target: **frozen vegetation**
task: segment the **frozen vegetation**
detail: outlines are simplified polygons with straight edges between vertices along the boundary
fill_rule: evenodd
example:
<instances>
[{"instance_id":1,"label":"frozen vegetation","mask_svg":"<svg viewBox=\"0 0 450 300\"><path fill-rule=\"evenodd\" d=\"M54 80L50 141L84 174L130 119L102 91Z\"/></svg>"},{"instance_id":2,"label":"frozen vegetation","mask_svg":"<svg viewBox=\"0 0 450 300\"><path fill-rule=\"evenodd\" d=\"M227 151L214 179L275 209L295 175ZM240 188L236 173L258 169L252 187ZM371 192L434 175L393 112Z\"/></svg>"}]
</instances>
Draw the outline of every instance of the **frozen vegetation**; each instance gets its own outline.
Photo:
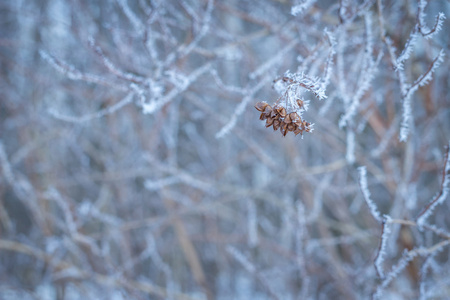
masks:
<instances>
[{"instance_id":1,"label":"frozen vegetation","mask_svg":"<svg viewBox=\"0 0 450 300\"><path fill-rule=\"evenodd\" d=\"M449 27L450 2L446 0L234 0L230 1L210 0L2 0L0 10L0 299L113 299L226 299L450 299L450 100Z\"/></svg>"}]
</instances>

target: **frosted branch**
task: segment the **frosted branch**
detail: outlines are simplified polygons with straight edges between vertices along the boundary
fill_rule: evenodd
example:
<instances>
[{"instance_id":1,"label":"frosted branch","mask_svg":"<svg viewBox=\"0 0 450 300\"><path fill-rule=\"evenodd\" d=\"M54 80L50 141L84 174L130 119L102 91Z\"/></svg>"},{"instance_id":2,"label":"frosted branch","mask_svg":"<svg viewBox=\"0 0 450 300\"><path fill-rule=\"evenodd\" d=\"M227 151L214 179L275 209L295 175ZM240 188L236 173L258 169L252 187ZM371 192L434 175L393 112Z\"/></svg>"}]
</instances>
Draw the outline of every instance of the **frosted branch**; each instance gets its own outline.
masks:
<instances>
[{"instance_id":1,"label":"frosted branch","mask_svg":"<svg viewBox=\"0 0 450 300\"><path fill-rule=\"evenodd\" d=\"M315 0L299 0L297 5L292 6L291 10L291 14L295 16L298 16L303 14L317 1Z\"/></svg>"},{"instance_id":2,"label":"frosted branch","mask_svg":"<svg viewBox=\"0 0 450 300\"><path fill-rule=\"evenodd\" d=\"M202 25L200 30L193 40L187 45L183 45L177 49L176 53L169 55L163 65L168 65L172 63L176 58L180 58L184 57L193 51L197 47L199 43L207 33L210 28L211 16L214 6L214 0L208 0L207 6L202 20L201 21Z\"/></svg>"},{"instance_id":3,"label":"frosted branch","mask_svg":"<svg viewBox=\"0 0 450 300\"><path fill-rule=\"evenodd\" d=\"M378 158L386 149L395 134L396 134L399 123L399 117L396 117L391 123L390 127L389 128L382 137L381 141L380 141L378 146L370 152L371 157L376 157Z\"/></svg>"},{"instance_id":4,"label":"frosted branch","mask_svg":"<svg viewBox=\"0 0 450 300\"><path fill-rule=\"evenodd\" d=\"M399 140L403 142L407 140L409 134L412 111L411 102L411 97L409 94L403 99L402 108L402 123L401 121Z\"/></svg>"},{"instance_id":5,"label":"frosted branch","mask_svg":"<svg viewBox=\"0 0 450 300\"><path fill-rule=\"evenodd\" d=\"M443 22L446 18L445 14L441 12L436 16L436 20L434 25L432 29L429 29L426 25L424 20L426 15L425 10L425 9L427 5L427 1L425 0L419 0L418 3L418 28L421 34L427 39L431 38L433 36L441 30Z\"/></svg>"},{"instance_id":6,"label":"frosted branch","mask_svg":"<svg viewBox=\"0 0 450 300\"><path fill-rule=\"evenodd\" d=\"M225 84L219 76L217 70L213 69L210 73L211 73L215 81L219 87L225 90L236 93L243 94L245 93L245 90L241 88L236 86L232 86Z\"/></svg>"},{"instance_id":7,"label":"frosted branch","mask_svg":"<svg viewBox=\"0 0 450 300\"><path fill-rule=\"evenodd\" d=\"M331 75L333 72L333 65L334 65L333 61L334 57L336 54L336 40L333 34L326 29L324 31L326 36L327 36L329 44L330 44L330 48L325 67L324 74L322 81L322 86L321 88L325 91L330 81Z\"/></svg>"},{"instance_id":8,"label":"frosted branch","mask_svg":"<svg viewBox=\"0 0 450 300\"><path fill-rule=\"evenodd\" d=\"M176 184L180 182L180 180L178 176L172 176L157 180L153 180L147 179L144 183L145 188L151 191L157 191L162 189L168 186Z\"/></svg>"},{"instance_id":9,"label":"frosted branch","mask_svg":"<svg viewBox=\"0 0 450 300\"><path fill-rule=\"evenodd\" d=\"M376 220L381 222L382 218L378 210L376 205L371 198L371 194L368 188L367 177L367 171L365 166L362 166L358 168L360 178L359 183L362 192L365 200L369 208L372 215Z\"/></svg>"},{"instance_id":10,"label":"frosted branch","mask_svg":"<svg viewBox=\"0 0 450 300\"><path fill-rule=\"evenodd\" d=\"M376 60L374 60L372 56L373 48L372 21L371 13L366 13L365 17L366 39L366 47L364 57L364 61L361 73L358 80L356 92L353 95L344 115L341 118L339 122L339 127L344 127L353 118L356 113L361 100L364 95L370 88L373 80L377 71L378 65L384 53L380 52Z\"/></svg>"},{"instance_id":11,"label":"frosted branch","mask_svg":"<svg viewBox=\"0 0 450 300\"><path fill-rule=\"evenodd\" d=\"M353 118L356 113L361 100L365 93L370 89L372 81L377 71L377 67L382 57L382 53L380 53L376 61L373 61L369 59L368 64L368 68L361 73L360 79L358 83L358 88L351 99L350 105L346 110L345 114L340 118L339 125L341 128L347 125L348 122Z\"/></svg>"},{"instance_id":12,"label":"frosted branch","mask_svg":"<svg viewBox=\"0 0 450 300\"><path fill-rule=\"evenodd\" d=\"M442 175L442 180L440 190L436 197L433 198L430 202L419 214L417 218L417 223L419 227L423 226L425 224L427 218L430 217L437 205L441 204L445 201L448 196L450 189L450 162L449 158L450 146L450 142L448 143L444 163L444 167Z\"/></svg>"},{"instance_id":13,"label":"frosted branch","mask_svg":"<svg viewBox=\"0 0 450 300\"><path fill-rule=\"evenodd\" d=\"M231 255L235 260L239 262L239 264L245 268L250 274L254 274L256 270L256 268L243 253L236 249L236 248L229 245L226 248L227 253Z\"/></svg>"},{"instance_id":14,"label":"frosted branch","mask_svg":"<svg viewBox=\"0 0 450 300\"><path fill-rule=\"evenodd\" d=\"M383 294L384 290L408 265L418 254L417 252L411 251L405 251L402 257L398 262L387 275L382 282L378 287L376 292L374 295L374 299L382 299Z\"/></svg>"},{"instance_id":15,"label":"frosted branch","mask_svg":"<svg viewBox=\"0 0 450 300\"><path fill-rule=\"evenodd\" d=\"M128 4L127 0L116 0L119 5L122 9L124 13L136 31L141 32L145 27L141 20L140 20L132 10Z\"/></svg>"},{"instance_id":16,"label":"frosted branch","mask_svg":"<svg viewBox=\"0 0 450 300\"><path fill-rule=\"evenodd\" d=\"M238 106L236 108L230 119L221 129L216 135L218 139L222 138L230 132L236 125L238 118L242 115L245 110L245 108L249 102L253 100L255 94L265 86L269 81L269 77L266 77L266 78L262 80L255 86L251 89L247 96L245 96Z\"/></svg>"},{"instance_id":17,"label":"frosted branch","mask_svg":"<svg viewBox=\"0 0 450 300\"><path fill-rule=\"evenodd\" d=\"M442 49L437 56L433 61L426 72L419 77L411 86L404 91L403 96L403 106L402 119L400 131L400 141L405 142L409 134L410 128L410 119L412 114L411 101L412 96L415 91L421 86L428 84L432 80L432 75L440 65L443 61L445 54L444 50Z\"/></svg>"},{"instance_id":18,"label":"frosted branch","mask_svg":"<svg viewBox=\"0 0 450 300\"><path fill-rule=\"evenodd\" d=\"M262 75L270 69L276 64L283 60L283 59L289 51L290 51L297 45L298 41L299 40L295 39L280 51L273 57L263 64L256 69L256 70L249 74L249 79L254 79Z\"/></svg>"},{"instance_id":19,"label":"frosted branch","mask_svg":"<svg viewBox=\"0 0 450 300\"><path fill-rule=\"evenodd\" d=\"M413 93L419 86L423 86L429 83L432 79L432 75L444 60L445 54L444 49L441 49L439 53L432 62L430 66L426 72L420 76L419 77L411 86L408 91L408 93Z\"/></svg>"},{"instance_id":20,"label":"frosted branch","mask_svg":"<svg viewBox=\"0 0 450 300\"><path fill-rule=\"evenodd\" d=\"M379 246L377 254L374 260L374 265L377 273L380 278L385 278L383 264L386 253L387 244L389 237L391 233L390 224L391 219L389 216L385 215L382 222L381 240Z\"/></svg>"},{"instance_id":21,"label":"frosted branch","mask_svg":"<svg viewBox=\"0 0 450 300\"><path fill-rule=\"evenodd\" d=\"M202 75L209 71L211 67L211 63L206 63L206 64L193 71L186 79L186 81L184 85L173 89L167 94L158 100L154 100L148 103L142 103L143 113L150 114L155 112L171 101L177 96L184 91L194 82Z\"/></svg>"},{"instance_id":22,"label":"frosted branch","mask_svg":"<svg viewBox=\"0 0 450 300\"><path fill-rule=\"evenodd\" d=\"M101 118L107 115L111 115L122 108L128 104L132 102L134 93L130 93L124 98L115 104L108 107L100 110L94 113L84 115L78 117L65 115L61 113L54 109L49 109L49 114L56 119L72 123L84 123L96 119Z\"/></svg>"},{"instance_id":23,"label":"frosted branch","mask_svg":"<svg viewBox=\"0 0 450 300\"><path fill-rule=\"evenodd\" d=\"M409 251L405 250L402 257L392 268L378 287L376 292L374 295L374 299L382 299L383 293L384 291L394 279L398 277L398 276L409 264L415 257L420 256L427 256L440 251L446 246L450 245L450 238L449 240L445 240L438 243L428 248L422 247L413 249Z\"/></svg>"},{"instance_id":24,"label":"frosted branch","mask_svg":"<svg viewBox=\"0 0 450 300\"><path fill-rule=\"evenodd\" d=\"M91 74L82 72L78 70L73 66L58 59L44 51L40 50L39 52L42 59L48 63L59 72L66 76L70 79L75 80L79 80L107 86L113 87L117 89L125 91L127 88L124 86L113 83L96 75Z\"/></svg>"},{"instance_id":25,"label":"frosted branch","mask_svg":"<svg viewBox=\"0 0 450 300\"><path fill-rule=\"evenodd\" d=\"M346 159L349 164L353 164L355 161L355 133L353 129L352 128L348 128L346 132Z\"/></svg>"},{"instance_id":26,"label":"frosted branch","mask_svg":"<svg viewBox=\"0 0 450 300\"><path fill-rule=\"evenodd\" d=\"M442 25L446 17L444 13L440 12L436 17L436 19L434 27L427 32L424 32L424 28L426 27L419 27L419 29L422 35L427 39L431 38L432 37L442 29Z\"/></svg>"},{"instance_id":27,"label":"frosted branch","mask_svg":"<svg viewBox=\"0 0 450 300\"><path fill-rule=\"evenodd\" d=\"M403 69L403 64L410 56L417 42L418 34L418 28L417 25L411 33L405 45L403 50L399 56L398 56L396 64L397 68L402 69Z\"/></svg>"},{"instance_id":28,"label":"frosted branch","mask_svg":"<svg viewBox=\"0 0 450 300\"><path fill-rule=\"evenodd\" d=\"M145 79L144 77L133 74L126 72L124 72L114 65L108 57L106 57L102 49L97 45L96 45L95 41L93 37L90 37L88 40L89 45L94 51L101 59L106 68L113 74L120 78L133 82L138 83L142 83Z\"/></svg>"},{"instance_id":29,"label":"frosted branch","mask_svg":"<svg viewBox=\"0 0 450 300\"><path fill-rule=\"evenodd\" d=\"M298 85L312 92L315 96L321 100L326 99L325 91L322 84L320 79L316 77L312 77L307 75L303 73L292 73L288 71L284 74L283 81L285 82L290 86L294 86Z\"/></svg>"},{"instance_id":30,"label":"frosted branch","mask_svg":"<svg viewBox=\"0 0 450 300\"><path fill-rule=\"evenodd\" d=\"M2 181L5 180L8 184L13 185L15 180L12 170L11 165L8 159L2 140L0 140L0 165L2 169L3 173L3 177Z\"/></svg>"},{"instance_id":31,"label":"frosted branch","mask_svg":"<svg viewBox=\"0 0 450 300\"><path fill-rule=\"evenodd\" d=\"M382 1L384 0L377 0L377 8L378 18L380 29L380 35L382 39L384 39L386 35L385 22L383 15L383 5Z\"/></svg>"},{"instance_id":32,"label":"frosted branch","mask_svg":"<svg viewBox=\"0 0 450 300\"><path fill-rule=\"evenodd\" d=\"M253 248L257 246L259 241L258 232L258 217L256 204L254 199L248 199L247 202L247 216L248 238L248 245Z\"/></svg>"},{"instance_id":33,"label":"frosted branch","mask_svg":"<svg viewBox=\"0 0 450 300\"><path fill-rule=\"evenodd\" d=\"M62 197L59 192L55 189L54 188L50 188L44 195L46 197L51 200L55 201L55 203L59 206L63 213L67 229L68 229L68 233L73 236L77 233L78 229L77 230L78 227L75 222L75 219L69 206L66 200L62 198Z\"/></svg>"}]
</instances>

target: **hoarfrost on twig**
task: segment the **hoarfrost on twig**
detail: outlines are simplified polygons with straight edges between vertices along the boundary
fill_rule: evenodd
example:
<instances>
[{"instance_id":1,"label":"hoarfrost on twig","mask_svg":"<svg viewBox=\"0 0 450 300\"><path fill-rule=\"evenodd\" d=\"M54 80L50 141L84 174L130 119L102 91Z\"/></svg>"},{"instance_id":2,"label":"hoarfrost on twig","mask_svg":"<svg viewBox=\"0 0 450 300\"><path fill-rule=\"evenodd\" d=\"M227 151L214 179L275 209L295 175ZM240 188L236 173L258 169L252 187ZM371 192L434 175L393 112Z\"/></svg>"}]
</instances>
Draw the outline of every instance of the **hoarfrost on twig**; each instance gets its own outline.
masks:
<instances>
[{"instance_id":1,"label":"hoarfrost on twig","mask_svg":"<svg viewBox=\"0 0 450 300\"><path fill-rule=\"evenodd\" d=\"M358 168L360 178L359 182L361 190L363 194L365 200L369 208L372 215L376 220L381 222L382 218L378 210L376 205L371 198L371 194L368 188L367 177L367 171L365 166L362 166Z\"/></svg>"},{"instance_id":2,"label":"hoarfrost on twig","mask_svg":"<svg viewBox=\"0 0 450 300\"><path fill-rule=\"evenodd\" d=\"M417 223L420 227L426 224L426 219L431 216L434 210L438 205L443 203L447 198L449 194L450 190L450 161L449 157L450 153L450 141L447 146L447 150L445 156L445 160L440 190L439 192L422 211L417 218Z\"/></svg>"}]
</instances>

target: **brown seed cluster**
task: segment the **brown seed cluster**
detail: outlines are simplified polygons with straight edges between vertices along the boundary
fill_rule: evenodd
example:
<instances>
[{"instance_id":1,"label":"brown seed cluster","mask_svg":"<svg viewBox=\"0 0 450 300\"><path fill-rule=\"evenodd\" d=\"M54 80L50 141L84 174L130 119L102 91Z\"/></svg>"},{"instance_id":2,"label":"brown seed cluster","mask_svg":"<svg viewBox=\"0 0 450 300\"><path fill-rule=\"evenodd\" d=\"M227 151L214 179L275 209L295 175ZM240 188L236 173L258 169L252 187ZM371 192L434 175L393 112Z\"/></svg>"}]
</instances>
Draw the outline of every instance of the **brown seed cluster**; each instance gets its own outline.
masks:
<instances>
[{"instance_id":1,"label":"brown seed cluster","mask_svg":"<svg viewBox=\"0 0 450 300\"><path fill-rule=\"evenodd\" d=\"M301 134L302 136L303 131L310 132L311 130L309 122L303 121L297 113L293 112L287 113L285 107L278 104L273 107L273 108L268 104L264 102L258 102L255 106L256 109L261 112L260 119L262 120L266 120L266 127L272 126L275 131L279 129L284 137L288 133L286 132L292 131L296 135Z\"/></svg>"}]
</instances>

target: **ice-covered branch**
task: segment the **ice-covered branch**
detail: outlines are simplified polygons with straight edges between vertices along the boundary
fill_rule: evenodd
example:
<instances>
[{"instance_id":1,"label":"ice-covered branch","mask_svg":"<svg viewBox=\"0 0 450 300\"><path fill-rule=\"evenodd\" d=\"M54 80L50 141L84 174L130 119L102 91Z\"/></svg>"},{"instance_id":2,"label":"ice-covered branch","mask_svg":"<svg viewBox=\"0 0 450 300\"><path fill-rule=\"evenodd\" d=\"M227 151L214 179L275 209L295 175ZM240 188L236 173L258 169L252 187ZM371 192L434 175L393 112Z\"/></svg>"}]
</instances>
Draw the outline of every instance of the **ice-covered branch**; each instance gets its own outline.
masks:
<instances>
[{"instance_id":1,"label":"ice-covered branch","mask_svg":"<svg viewBox=\"0 0 450 300\"><path fill-rule=\"evenodd\" d=\"M243 88L235 86L232 86L225 84L219 76L217 70L213 69L210 72L218 86L223 89L234 93L244 94L245 92L245 90Z\"/></svg>"},{"instance_id":2,"label":"ice-covered branch","mask_svg":"<svg viewBox=\"0 0 450 300\"><path fill-rule=\"evenodd\" d=\"M431 38L432 37L442 29L442 25L446 17L444 13L440 12L436 17L436 21L435 24L432 29L431 28L428 32L424 32L424 28L426 27L419 27L419 29L422 35L427 39Z\"/></svg>"},{"instance_id":3,"label":"ice-covered branch","mask_svg":"<svg viewBox=\"0 0 450 300\"><path fill-rule=\"evenodd\" d=\"M372 17L370 13L366 13L365 16L366 40L366 44L363 63L361 67L361 73L358 79L357 84L357 88L353 95L347 108L344 114L339 121L339 125L341 128L347 125L347 124L354 116L357 112L358 107L362 98L366 92L370 89L372 82L378 69L378 65L384 53L380 52L375 60L372 55L373 51Z\"/></svg>"},{"instance_id":4,"label":"ice-covered branch","mask_svg":"<svg viewBox=\"0 0 450 300\"><path fill-rule=\"evenodd\" d=\"M121 8L123 12L130 22L136 31L141 32L145 27L143 23L139 18L132 10L128 4L128 0L116 0L118 4Z\"/></svg>"},{"instance_id":5,"label":"ice-covered branch","mask_svg":"<svg viewBox=\"0 0 450 300\"><path fill-rule=\"evenodd\" d=\"M308 90L314 94L318 99L322 100L327 98L326 94L320 79L316 77L309 76L304 73L292 73L287 71L282 79L284 83L285 82L290 86L294 86L298 85Z\"/></svg>"},{"instance_id":6,"label":"ice-covered branch","mask_svg":"<svg viewBox=\"0 0 450 300\"><path fill-rule=\"evenodd\" d=\"M210 29L211 17L214 6L214 0L208 0L206 9L202 20L193 20L200 23L201 23L201 27L199 32L198 32L193 40L187 44L179 46L176 51L167 56L166 61L165 59L164 65L167 66L174 62L176 59L181 58L186 56L194 50L198 45L202 39L203 39Z\"/></svg>"},{"instance_id":7,"label":"ice-covered branch","mask_svg":"<svg viewBox=\"0 0 450 300\"><path fill-rule=\"evenodd\" d=\"M345 157L347 161L349 164L353 164L355 161L355 151L356 145L355 136L355 132L353 128L348 127L346 131L346 153Z\"/></svg>"},{"instance_id":8,"label":"ice-covered branch","mask_svg":"<svg viewBox=\"0 0 450 300\"><path fill-rule=\"evenodd\" d=\"M410 96L403 99L402 108L403 106L402 113L402 122L401 120L399 139L400 141L404 142L407 140L410 130L410 125L412 112L411 101L411 96Z\"/></svg>"},{"instance_id":9,"label":"ice-covered branch","mask_svg":"<svg viewBox=\"0 0 450 300\"><path fill-rule=\"evenodd\" d=\"M303 14L317 1L315 0L298 0L296 5L292 6L291 10L291 14L295 16L298 16Z\"/></svg>"},{"instance_id":10,"label":"ice-covered branch","mask_svg":"<svg viewBox=\"0 0 450 300\"><path fill-rule=\"evenodd\" d=\"M403 50L399 56L398 57L396 63L396 67L400 69L403 69L403 64L410 56L413 51L415 46L417 42L418 34L418 26L416 26L411 33L405 45Z\"/></svg>"},{"instance_id":11,"label":"ice-covered branch","mask_svg":"<svg viewBox=\"0 0 450 300\"><path fill-rule=\"evenodd\" d=\"M444 61L445 53L443 49L441 49L439 53L432 62L429 67L427 71L418 78L410 87L408 91L408 93L414 93L417 89L419 86L423 86L429 83L432 79L432 75L441 64Z\"/></svg>"},{"instance_id":12,"label":"ice-covered branch","mask_svg":"<svg viewBox=\"0 0 450 300\"><path fill-rule=\"evenodd\" d=\"M84 73L78 70L73 66L58 59L44 51L40 50L39 52L43 60L44 60L48 63L54 68L58 71L66 76L70 79L75 80L79 80L98 84L113 87L116 89L122 90L124 91L128 89L125 86L109 81L99 76L87 73Z\"/></svg>"},{"instance_id":13,"label":"ice-covered branch","mask_svg":"<svg viewBox=\"0 0 450 300\"><path fill-rule=\"evenodd\" d=\"M250 247L253 248L257 246L259 242L258 227L258 218L257 207L255 201L255 200L251 198L247 200L247 216L248 238L248 242L247 242Z\"/></svg>"},{"instance_id":14,"label":"ice-covered branch","mask_svg":"<svg viewBox=\"0 0 450 300\"><path fill-rule=\"evenodd\" d=\"M167 94L160 99L152 101L148 103L143 103L142 106L144 114L149 114L153 113L158 110L171 101L182 92L183 92L194 82L201 76L210 70L211 66L211 63L207 63L193 71L186 79L183 85L178 86L174 88Z\"/></svg>"},{"instance_id":15,"label":"ice-covered branch","mask_svg":"<svg viewBox=\"0 0 450 300\"><path fill-rule=\"evenodd\" d=\"M405 251L402 257L392 269L386 276L382 282L378 287L376 292L374 295L374 299L382 299L382 297L384 290L391 283L408 265L418 254L418 252L409 251Z\"/></svg>"},{"instance_id":16,"label":"ice-covered branch","mask_svg":"<svg viewBox=\"0 0 450 300\"><path fill-rule=\"evenodd\" d=\"M271 297L273 299L278 300L279 298L272 290L267 281L261 276L257 270L256 266L241 252L239 250L232 246L228 245L226 248L226 252L236 260L241 266L245 268L245 270L256 278L262 286L264 288L265 288L268 293Z\"/></svg>"},{"instance_id":17,"label":"ice-covered branch","mask_svg":"<svg viewBox=\"0 0 450 300\"><path fill-rule=\"evenodd\" d=\"M266 62L257 68L256 70L249 74L249 79L254 79L260 76L266 72L268 70L278 63L283 60L283 59L289 51L290 51L298 44L298 40L294 39L293 41L286 46L281 50L274 56Z\"/></svg>"},{"instance_id":18,"label":"ice-covered branch","mask_svg":"<svg viewBox=\"0 0 450 300\"><path fill-rule=\"evenodd\" d=\"M389 216L385 215L382 222L381 241L380 240L378 251L376 256L374 260L374 265L378 275L381 278L385 278L383 264L386 253L387 243L391 233L390 224L391 219Z\"/></svg>"},{"instance_id":19,"label":"ice-covered branch","mask_svg":"<svg viewBox=\"0 0 450 300\"><path fill-rule=\"evenodd\" d=\"M101 59L106 68L113 74L120 78L136 83L142 83L145 79L144 77L130 73L122 71L118 67L114 65L108 57L106 57L103 51L95 42L94 38L90 37L88 40L89 45L94 51Z\"/></svg>"},{"instance_id":20,"label":"ice-covered branch","mask_svg":"<svg viewBox=\"0 0 450 300\"><path fill-rule=\"evenodd\" d=\"M442 49L430 65L427 71L423 74L419 76L419 78L404 91L402 96L403 100L403 104L402 119L400 131L400 141L405 142L409 134L410 128L410 120L412 113L411 100L412 96L417 89L421 86L428 84L432 80L432 75L435 71L440 65L443 61L445 54L444 50ZM399 70L399 74L402 74L402 70Z\"/></svg>"},{"instance_id":21,"label":"ice-covered branch","mask_svg":"<svg viewBox=\"0 0 450 300\"><path fill-rule=\"evenodd\" d=\"M339 121L339 126L342 127L346 126L349 121L353 118L356 113L361 100L365 93L370 89L372 81L377 71L377 67L382 57L382 53L380 53L375 62L368 57L367 65L367 69L363 70L358 83L358 88L354 94L351 98L350 104L345 113Z\"/></svg>"},{"instance_id":22,"label":"ice-covered branch","mask_svg":"<svg viewBox=\"0 0 450 300\"><path fill-rule=\"evenodd\" d=\"M404 270L415 257L420 256L427 256L434 253L441 251L446 246L450 245L450 239L440 242L428 248L422 247L416 248L412 250L405 250L402 257L399 260L392 268L378 287L374 295L374 299L382 299L384 291L394 279L398 277L400 273Z\"/></svg>"},{"instance_id":23,"label":"ice-covered branch","mask_svg":"<svg viewBox=\"0 0 450 300\"><path fill-rule=\"evenodd\" d=\"M330 44L330 48L329 52L325 66L324 75L322 81L322 89L325 91L330 81L331 76L333 72L333 67L334 63L333 60L336 53L336 40L333 34L327 29L324 30L326 36L327 36L329 44Z\"/></svg>"},{"instance_id":24,"label":"ice-covered branch","mask_svg":"<svg viewBox=\"0 0 450 300\"><path fill-rule=\"evenodd\" d=\"M78 227L77 225L71 209L70 208L66 200L62 198L60 194L57 190L53 188L49 188L47 192L44 193L44 197L48 199L53 200L59 207L63 213L64 218L67 231L68 230L69 235L73 235L78 231Z\"/></svg>"},{"instance_id":25,"label":"ice-covered branch","mask_svg":"<svg viewBox=\"0 0 450 300\"><path fill-rule=\"evenodd\" d=\"M395 53L396 50L391 39L389 37L385 37L384 39L391 61L399 80L402 99L402 119L400 129L399 140L403 142L407 140L410 130L412 112L411 99L415 91L421 86L428 84L432 80L432 75L443 61L445 54L444 50L442 49L433 61L427 71L421 75L412 84L408 84L403 64L410 56L417 41L418 33L420 26L416 26L410 35L402 53L397 57ZM419 4L423 9L426 5L426 1L420 0ZM421 9L419 6L419 23L421 16Z\"/></svg>"},{"instance_id":26,"label":"ice-covered branch","mask_svg":"<svg viewBox=\"0 0 450 300\"><path fill-rule=\"evenodd\" d=\"M426 26L425 21L425 15L426 17L425 9L427 5L428 4L426 0L418 0L418 29L421 34L427 39L431 38L433 36L441 30L443 22L446 18L445 14L441 12L436 16L436 20L434 25L432 29L430 29Z\"/></svg>"},{"instance_id":27,"label":"ice-covered branch","mask_svg":"<svg viewBox=\"0 0 450 300\"><path fill-rule=\"evenodd\" d=\"M229 245L226 248L227 253L235 259L242 266L251 274L255 274L256 268L249 260L244 254L234 247Z\"/></svg>"},{"instance_id":28,"label":"ice-covered branch","mask_svg":"<svg viewBox=\"0 0 450 300\"><path fill-rule=\"evenodd\" d=\"M368 188L367 177L367 171L365 166L362 166L358 168L360 178L359 183L362 192L365 200L369 208L372 215L376 220L381 222L382 218L378 210L376 205L371 198L371 194Z\"/></svg>"},{"instance_id":29,"label":"ice-covered branch","mask_svg":"<svg viewBox=\"0 0 450 300\"><path fill-rule=\"evenodd\" d=\"M247 96L244 97L240 103L236 108L233 113L230 119L221 129L216 135L218 139L222 138L230 132L235 126L239 117L242 115L245 110L245 108L250 101L253 100L255 94L260 90L270 81L270 77L265 77L267 78L263 79L248 92Z\"/></svg>"},{"instance_id":30,"label":"ice-covered branch","mask_svg":"<svg viewBox=\"0 0 450 300\"><path fill-rule=\"evenodd\" d=\"M86 122L112 114L119 110L128 104L132 102L135 93L130 93L120 101L106 108L100 110L94 113L82 115L77 117L75 116L70 116L62 114L55 109L49 109L49 114L53 117L60 120L73 123L82 123Z\"/></svg>"},{"instance_id":31,"label":"ice-covered branch","mask_svg":"<svg viewBox=\"0 0 450 300\"><path fill-rule=\"evenodd\" d=\"M385 22L383 15L383 5L382 1L384 0L377 0L377 7L378 19L380 30L380 35L382 39L384 39L386 35Z\"/></svg>"},{"instance_id":32,"label":"ice-covered branch","mask_svg":"<svg viewBox=\"0 0 450 300\"><path fill-rule=\"evenodd\" d=\"M450 146L450 141L447 146L444 163L444 167L442 175L442 179L439 193L431 200L419 214L417 218L417 223L419 227L423 226L426 222L426 220L433 212L437 205L441 204L445 201L448 196L450 189L450 162L449 158Z\"/></svg>"},{"instance_id":33,"label":"ice-covered branch","mask_svg":"<svg viewBox=\"0 0 450 300\"><path fill-rule=\"evenodd\" d=\"M12 185L14 184L15 180L12 170L12 168L4 148L3 142L4 141L0 140L0 165L3 172L3 176L2 182L4 179L8 183Z\"/></svg>"}]
</instances>

